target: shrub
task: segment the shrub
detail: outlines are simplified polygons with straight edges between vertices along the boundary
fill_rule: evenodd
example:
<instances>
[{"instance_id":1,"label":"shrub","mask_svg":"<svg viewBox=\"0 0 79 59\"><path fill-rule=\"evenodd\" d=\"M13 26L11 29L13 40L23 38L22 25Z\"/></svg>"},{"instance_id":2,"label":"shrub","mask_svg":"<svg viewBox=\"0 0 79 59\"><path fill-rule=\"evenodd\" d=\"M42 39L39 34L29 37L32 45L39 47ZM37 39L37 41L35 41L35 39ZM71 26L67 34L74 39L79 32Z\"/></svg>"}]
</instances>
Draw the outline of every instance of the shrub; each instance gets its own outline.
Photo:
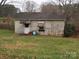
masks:
<instances>
[{"instance_id":1,"label":"shrub","mask_svg":"<svg viewBox=\"0 0 79 59\"><path fill-rule=\"evenodd\" d=\"M72 24L66 24L65 27L64 31L64 35L65 37L69 37L73 35L74 33L75 35L75 26Z\"/></svg>"}]
</instances>

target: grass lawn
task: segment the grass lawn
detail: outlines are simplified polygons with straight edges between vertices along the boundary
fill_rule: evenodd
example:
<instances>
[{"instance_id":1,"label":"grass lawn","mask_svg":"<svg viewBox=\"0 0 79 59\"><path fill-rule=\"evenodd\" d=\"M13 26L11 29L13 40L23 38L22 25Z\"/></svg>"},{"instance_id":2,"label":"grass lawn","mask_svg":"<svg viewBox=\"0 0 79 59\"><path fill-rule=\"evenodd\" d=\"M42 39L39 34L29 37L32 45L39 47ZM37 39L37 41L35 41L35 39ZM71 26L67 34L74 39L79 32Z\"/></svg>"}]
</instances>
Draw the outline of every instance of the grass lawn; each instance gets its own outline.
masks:
<instances>
[{"instance_id":1,"label":"grass lawn","mask_svg":"<svg viewBox=\"0 0 79 59\"><path fill-rule=\"evenodd\" d=\"M12 31L6 30L0 30L0 59L79 59L79 38L65 38L59 37L45 36L23 36L14 34Z\"/></svg>"}]
</instances>

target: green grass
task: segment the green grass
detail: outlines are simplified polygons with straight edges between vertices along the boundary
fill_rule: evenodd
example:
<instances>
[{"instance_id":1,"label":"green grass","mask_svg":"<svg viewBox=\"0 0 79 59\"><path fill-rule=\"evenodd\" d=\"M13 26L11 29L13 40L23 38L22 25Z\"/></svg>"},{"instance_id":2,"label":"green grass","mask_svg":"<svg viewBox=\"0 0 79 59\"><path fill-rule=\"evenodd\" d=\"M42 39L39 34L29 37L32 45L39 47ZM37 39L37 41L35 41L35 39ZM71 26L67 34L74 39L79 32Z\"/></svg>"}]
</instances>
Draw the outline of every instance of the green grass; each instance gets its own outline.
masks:
<instances>
[{"instance_id":1,"label":"green grass","mask_svg":"<svg viewBox=\"0 0 79 59\"><path fill-rule=\"evenodd\" d=\"M6 30L0 30L0 59L79 59L79 38L64 38L60 37L46 36L26 36L14 34L12 31Z\"/></svg>"},{"instance_id":2,"label":"green grass","mask_svg":"<svg viewBox=\"0 0 79 59\"><path fill-rule=\"evenodd\" d=\"M5 20L3 19L7 19L4 17L0 17L0 21Z\"/></svg>"}]
</instances>

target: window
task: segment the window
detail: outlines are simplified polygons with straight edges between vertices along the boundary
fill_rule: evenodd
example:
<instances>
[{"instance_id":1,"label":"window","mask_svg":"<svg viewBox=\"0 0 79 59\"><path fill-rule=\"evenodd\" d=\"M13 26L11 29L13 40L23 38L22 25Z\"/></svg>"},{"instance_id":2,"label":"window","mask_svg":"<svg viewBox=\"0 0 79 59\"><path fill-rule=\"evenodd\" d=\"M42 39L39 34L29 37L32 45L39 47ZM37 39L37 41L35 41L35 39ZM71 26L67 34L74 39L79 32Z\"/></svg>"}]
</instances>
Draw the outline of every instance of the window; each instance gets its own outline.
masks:
<instances>
[{"instance_id":1,"label":"window","mask_svg":"<svg viewBox=\"0 0 79 59\"><path fill-rule=\"evenodd\" d=\"M38 29L39 27L38 31L40 32L44 32L45 31L44 22L38 22Z\"/></svg>"},{"instance_id":2,"label":"window","mask_svg":"<svg viewBox=\"0 0 79 59\"><path fill-rule=\"evenodd\" d=\"M39 32L44 32L45 31L44 26L39 26Z\"/></svg>"}]
</instances>

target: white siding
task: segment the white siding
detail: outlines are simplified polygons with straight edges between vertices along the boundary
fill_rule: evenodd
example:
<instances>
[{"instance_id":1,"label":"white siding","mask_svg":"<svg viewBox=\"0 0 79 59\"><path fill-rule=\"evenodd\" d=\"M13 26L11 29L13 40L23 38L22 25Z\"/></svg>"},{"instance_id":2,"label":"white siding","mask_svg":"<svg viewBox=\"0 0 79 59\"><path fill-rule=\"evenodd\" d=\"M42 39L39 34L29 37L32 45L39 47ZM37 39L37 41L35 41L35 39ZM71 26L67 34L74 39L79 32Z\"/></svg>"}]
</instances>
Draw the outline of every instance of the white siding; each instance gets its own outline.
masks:
<instances>
[{"instance_id":1,"label":"white siding","mask_svg":"<svg viewBox=\"0 0 79 59\"><path fill-rule=\"evenodd\" d=\"M36 21L31 21L31 28L30 26L31 30L32 31L37 31L38 29L38 22Z\"/></svg>"},{"instance_id":2,"label":"white siding","mask_svg":"<svg viewBox=\"0 0 79 59\"><path fill-rule=\"evenodd\" d=\"M63 35L64 33L64 24L65 26L64 21L54 21L51 25L51 29L52 27L51 31L52 35L59 36Z\"/></svg>"},{"instance_id":3,"label":"white siding","mask_svg":"<svg viewBox=\"0 0 79 59\"><path fill-rule=\"evenodd\" d=\"M31 31L36 31L41 35L49 35L58 36L62 36L64 33L64 21L43 21L42 22L44 22L45 30L45 32L39 32L38 29L38 24L40 21L32 21L31 24Z\"/></svg>"},{"instance_id":4,"label":"white siding","mask_svg":"<svg viewBox=\"0 0 79 59\"><path fill-rule=\"evenodd\" d=\"M40 32L38 31L39 27L38 29L38 23L41 22L41 21L31 21L30 28L31 31L36 31L41 35L49 35L58 36L62 36L64 33L64 25L65 25L64 21L42 21L44 23L45 28L45 32ZM23 35L24 31L24 27L25 28L23 24L20 24L20 21L15 21L15 32L18 33L22 33Z\"/></svg>"},{"instance_id":5,"label":"white siding","mask_svg":"<svg viewBox=\"0 0 79 59\"><path fill-rule=\"evenodd\" d=\"M15 33L22 34L24 33L24 25L19 22L21 21L15 21Z\"/></svg>"}]
</instances>

